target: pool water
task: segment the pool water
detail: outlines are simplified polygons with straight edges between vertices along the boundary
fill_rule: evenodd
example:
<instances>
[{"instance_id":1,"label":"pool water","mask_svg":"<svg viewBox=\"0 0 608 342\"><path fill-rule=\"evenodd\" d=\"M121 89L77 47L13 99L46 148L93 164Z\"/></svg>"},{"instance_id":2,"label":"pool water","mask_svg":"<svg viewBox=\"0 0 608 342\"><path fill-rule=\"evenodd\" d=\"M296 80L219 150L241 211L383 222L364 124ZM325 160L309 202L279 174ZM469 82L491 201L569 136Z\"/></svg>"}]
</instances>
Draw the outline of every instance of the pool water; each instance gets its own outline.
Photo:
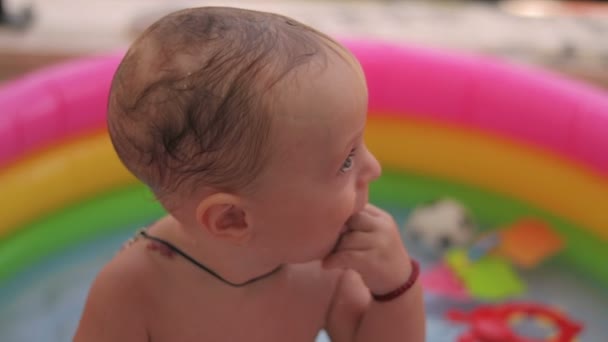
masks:
<instances>
[{"instance_id":1,"label":"pool water","mask_svg":"<svg viewBox=\"0 0 608 342\"><path fill-rule=\"evenodd\" d=\"M28 342L32 341L63 342L71 340L79 320L90 284L99 270L116 252L124 241L129 238L134 229L67 250L27 270L0 287L0 342ZM534 300L564 309L572 318L585 324L585 329L580 337L581 342L608 342L608 291L584 282L577 277L554 265L546 265L532 272L521 274L528 286L528 291L522 299ZM454 341L464 328L445 321L442 317L448 308L472 308L476 303L464 303L447 300L427 293L426 302L428 333L427 341L432 342ZM536 326L528 327L522 323L523 328L530 337L538 335L540 329ZM412 253L420 259L424 270L430 261L427 257L416 253L415 248L411 248ZM316 341L330 341L322 332Z\"/></svg>"}]
</instances>

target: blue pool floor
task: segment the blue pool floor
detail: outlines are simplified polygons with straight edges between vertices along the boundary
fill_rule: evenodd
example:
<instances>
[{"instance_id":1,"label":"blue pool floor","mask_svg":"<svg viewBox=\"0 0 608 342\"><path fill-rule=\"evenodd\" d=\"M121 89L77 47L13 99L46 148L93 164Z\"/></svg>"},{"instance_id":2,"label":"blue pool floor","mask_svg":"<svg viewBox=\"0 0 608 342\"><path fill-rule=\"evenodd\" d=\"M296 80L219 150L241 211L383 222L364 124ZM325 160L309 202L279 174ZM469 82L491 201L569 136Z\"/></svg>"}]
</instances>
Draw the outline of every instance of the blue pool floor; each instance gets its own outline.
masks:
<instances>
[{"instance_id":1,"label":"blue pool floor","mask_svg":"<svg viewBox=\"0 0 608 342\"><path fill-rule=\"evenodd\" d=\"M0 342L30 342L34 341L63 342L71 340L78 322L90 284L99 270L116 252L122 243L129 237L129 233L122 233L71 249L39 264L16 277L0 288ZM522 299L531 299L563 308L575 319L584 323L586 327L580 339L581 342L608 342L608 292L587 284L564 271L553 266L545 266L522 276L529 286L528 291ZM456 307L472 307L472 303L456 303L427 294L426 299L428 342L453 342L464 328L442 320L445 310ZM328 341L326 336L321 335L317 342Z\"/></svg>"}]
</instances>

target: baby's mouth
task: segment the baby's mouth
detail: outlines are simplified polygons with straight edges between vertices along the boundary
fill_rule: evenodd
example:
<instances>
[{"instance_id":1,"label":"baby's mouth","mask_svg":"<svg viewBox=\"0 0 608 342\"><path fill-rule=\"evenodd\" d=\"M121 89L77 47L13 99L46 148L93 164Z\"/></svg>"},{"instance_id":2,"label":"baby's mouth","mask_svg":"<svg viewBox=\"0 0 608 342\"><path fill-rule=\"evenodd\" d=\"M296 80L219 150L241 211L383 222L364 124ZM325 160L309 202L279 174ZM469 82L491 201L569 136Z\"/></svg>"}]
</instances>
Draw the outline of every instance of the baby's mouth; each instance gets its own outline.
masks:
<instances>
[{"instance_id":1,"label":"baby's mouth","mask_svg":"<svg viewBox=\"0 0 608 342\"><path fill-rule=\"evenodd\" d=\"M341 236L348 232L350 229L346 223L345 223L342 228L340 232L340 236Z\"/></svg>"},{"instance_id":2,"label":"baby's mouth","mask_svg":"<svg viewBox=\"0 0 608 342\"><path fill-rule=\"evenodd\" d=\"M347 225L345 223L340 231L338 238L331 252L332 254L336 252L345 234L347 234L350 230L350 229Z\"/></svg>"}]
</instances>

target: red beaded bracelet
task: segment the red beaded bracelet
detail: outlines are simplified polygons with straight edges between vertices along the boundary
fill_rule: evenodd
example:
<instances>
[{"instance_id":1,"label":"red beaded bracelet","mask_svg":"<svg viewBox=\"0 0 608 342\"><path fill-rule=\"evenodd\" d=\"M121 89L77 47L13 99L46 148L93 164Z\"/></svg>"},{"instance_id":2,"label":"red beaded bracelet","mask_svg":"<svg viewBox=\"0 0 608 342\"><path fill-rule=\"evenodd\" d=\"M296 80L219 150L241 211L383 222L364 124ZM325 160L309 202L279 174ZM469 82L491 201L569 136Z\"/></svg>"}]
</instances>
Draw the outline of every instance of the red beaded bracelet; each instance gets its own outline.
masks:
<instances>
[{"instance_id":1,"label":"red beaded bracelet","mask_svg":"<svg viewBox=\"0 0 608 342\"><path fill-rule=\"evenodd\" d=\"M417 261L411 258L411 263L412 269L409 277L407 281L402 285L396 289L388 293L380 295L372 294L374 300L382 302L389 301L401 295L410 289L414 285L418 278L420 272L419 265Z\"/></svg>"}]
</instances>

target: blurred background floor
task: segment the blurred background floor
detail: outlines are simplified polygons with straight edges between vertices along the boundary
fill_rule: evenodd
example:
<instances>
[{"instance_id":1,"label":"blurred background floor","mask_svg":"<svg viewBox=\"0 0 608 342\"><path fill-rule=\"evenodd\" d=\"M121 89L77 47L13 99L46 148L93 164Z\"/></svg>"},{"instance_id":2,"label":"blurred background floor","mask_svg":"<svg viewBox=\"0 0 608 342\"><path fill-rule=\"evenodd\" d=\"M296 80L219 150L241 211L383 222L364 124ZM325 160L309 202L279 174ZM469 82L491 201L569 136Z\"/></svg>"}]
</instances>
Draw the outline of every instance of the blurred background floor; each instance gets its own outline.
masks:
<instances>
[{"instance_id":1,"label":"blurred background floor","mask_svg":"<svg viewBox=\"0 0 608 342\"><path fill-rule=\"evenodd\" d=\"M0 27L0 80L6 80L38 67L76 56L125 49L139 31L160 16L179 8L208 5L225 5L272 11L290 16L337 37L366 37L499 56L510 60L538 65L590 82L608 87L608 3L604 2L513 0L509 1L392 1L388 0L372 1L262 1L122 0L3 0L5 11L12 16L18 16L24 8L31 8L32 19L30 25L21 29L8 27Z\"/></svg>"}]
</instances>

